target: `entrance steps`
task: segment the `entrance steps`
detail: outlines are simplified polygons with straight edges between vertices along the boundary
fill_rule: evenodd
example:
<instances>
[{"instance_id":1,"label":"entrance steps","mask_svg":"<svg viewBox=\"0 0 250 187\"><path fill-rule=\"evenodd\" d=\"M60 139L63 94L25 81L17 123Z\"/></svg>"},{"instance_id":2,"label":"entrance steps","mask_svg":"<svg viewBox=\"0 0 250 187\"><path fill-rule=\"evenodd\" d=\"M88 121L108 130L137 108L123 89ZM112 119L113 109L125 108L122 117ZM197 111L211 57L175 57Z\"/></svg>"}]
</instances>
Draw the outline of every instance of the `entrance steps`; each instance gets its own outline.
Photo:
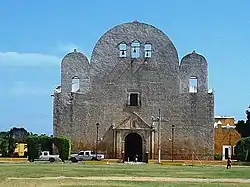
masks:
<instances>
[{"instance_id":1,"label":"entrance steps","mask_svg":"<svg viewBox=\"0 0 250 187\"><path fill-rule=\"evenodd\" d=\"M124 164L133 164L131 165L138 164L147 164L144 162L138 162L128 161L130 162L126 161L125 160Z\"/></svg>"}]
</instances>

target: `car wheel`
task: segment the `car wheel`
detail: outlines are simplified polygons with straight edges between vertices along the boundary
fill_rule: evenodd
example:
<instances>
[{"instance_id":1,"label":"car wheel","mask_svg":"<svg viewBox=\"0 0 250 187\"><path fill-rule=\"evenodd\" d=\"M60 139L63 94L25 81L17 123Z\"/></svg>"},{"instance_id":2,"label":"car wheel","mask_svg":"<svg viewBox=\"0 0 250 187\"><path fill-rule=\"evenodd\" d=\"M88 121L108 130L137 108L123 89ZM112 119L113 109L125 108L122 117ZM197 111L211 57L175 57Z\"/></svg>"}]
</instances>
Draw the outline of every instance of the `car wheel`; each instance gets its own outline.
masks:
<instances>
[{"instance_id":1,"label":"car wheel","mask_svg":"<svg viewBox=\"0 0 250 187\"><path fill-rule=\"evenodd\" d=\"M73 157L74 158L70 158L71 162L73 163L77 163L79 161L77 159Z\"/></svg>"},{"instance_id":2,"label":"car wheel","mask_svg":"<svg viewBox=\"0 0 250 187\"><path fill-rule=\"evenodd\" d=\"M50 163L51 162L55 162L55 159L53 158L49 158Z\"/></svg>"}]
</instances>

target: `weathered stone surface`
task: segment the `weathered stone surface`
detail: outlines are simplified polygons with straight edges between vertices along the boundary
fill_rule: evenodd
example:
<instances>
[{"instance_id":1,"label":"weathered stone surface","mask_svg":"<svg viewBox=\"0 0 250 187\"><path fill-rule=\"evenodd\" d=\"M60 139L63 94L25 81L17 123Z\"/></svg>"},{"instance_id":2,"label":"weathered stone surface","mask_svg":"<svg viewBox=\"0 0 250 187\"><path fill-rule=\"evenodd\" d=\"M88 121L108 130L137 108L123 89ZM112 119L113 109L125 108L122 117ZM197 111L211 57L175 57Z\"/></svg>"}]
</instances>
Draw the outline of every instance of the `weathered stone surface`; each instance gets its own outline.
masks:
<instances>
[{"instance_id":1,"label":"weathered stone surface","mask_svg":"<svg viewBox=\"0 0 250 187\"><path fill-rule=\"evenodd\" d=\"M161 109L161 113L163 121L161 127L161 136L162 152L163 158L170 158L171 150L171 126L175 124L174 137L175 135L174 148L174 152L177 159L182 155L194 152L198 155L213 156L213 145L214 97L213 93L208 93L207 74L208 65L204 57L194 52L185 56L181 61L180 66L176 48L170 40L162 31L148 24L137 22L131 22L116 26L105 33L99 40L94 49L89 63L87 58L81 53L77 52L73 52L66 55L62 61L61 74L61 93L55 93L54 102L54 135L66 135L72 139L74 151L87 148L90 149L95 148L96 136L96 123L100 123L99 130L99 134L101 139L98 148L104 152L110 157L120 157L124 149L124 140L127 134L131 132L137 132L143 139L143 154L149 152L151 158L156 158L158 138L157 125L153 127L152 116L158 117L158 109ZM131 59L131 43L135 40L140 41L140 57L135 60ZM139 94L140 106L127 106L128 100L128 93L135 92ZM130 129L118 128L127 119L132 119L134 115L138 116L137 121L132 123L142 123ZM189 77L196 76L198 80L198 93L189 93ZM76 93L71 93L71 78L77 75L80 79L80 91ZM127 57L123 58L119 57L119 44L124 41L127 45ZM152 58L144 58L144 46L148 41L152 46Z\"/></svg>"}]
</instances>

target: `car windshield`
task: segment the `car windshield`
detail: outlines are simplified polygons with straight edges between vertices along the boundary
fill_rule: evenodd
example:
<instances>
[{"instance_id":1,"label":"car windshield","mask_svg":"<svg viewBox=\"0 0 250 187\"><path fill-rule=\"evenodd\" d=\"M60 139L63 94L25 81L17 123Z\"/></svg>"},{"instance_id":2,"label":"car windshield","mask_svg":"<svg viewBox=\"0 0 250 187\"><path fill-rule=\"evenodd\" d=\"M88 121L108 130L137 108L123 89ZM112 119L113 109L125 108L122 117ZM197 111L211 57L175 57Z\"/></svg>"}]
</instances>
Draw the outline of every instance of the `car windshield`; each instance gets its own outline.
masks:
<instances>
[{"instance_id":1,"label":"car windshield","mask_svg":"<svg viewBox=\"0 0 250 187\"><path fill-rule=\"evenodd\" d=\"M96 154L95 151L91 151L91 154Z\"/></svg>"},{"instance_id":2,"label":"car windshield","mask_svg":"<svg viewBox=\"0 0 250 187\"><path fill-rule=\"evenodd\" d=\"M78 156L79 155L84 155L84 152L79 152Z\"/></svg>"}]
</instances>

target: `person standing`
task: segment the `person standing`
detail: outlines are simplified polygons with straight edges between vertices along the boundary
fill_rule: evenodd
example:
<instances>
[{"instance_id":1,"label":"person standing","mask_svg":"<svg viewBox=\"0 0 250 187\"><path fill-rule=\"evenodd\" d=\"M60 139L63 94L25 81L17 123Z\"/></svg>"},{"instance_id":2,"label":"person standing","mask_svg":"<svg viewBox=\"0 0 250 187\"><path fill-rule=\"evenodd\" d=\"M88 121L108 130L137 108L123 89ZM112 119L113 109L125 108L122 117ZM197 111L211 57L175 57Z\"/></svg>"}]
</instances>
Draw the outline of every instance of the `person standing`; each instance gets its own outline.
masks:
<instances>
[{"instance_id":1,"label":"person standing","mask_svg":"<svg viewBox=\"0 0 250 187\"><path fill-rule=\"evenodd\" d=\"M231 168L229 169L231 169L232 162L230 158L231 157L228 157L227 162L227 169Z\"/></svg>"},{"instance_id":2,"label":"person standing","mask_svg":"<svg viewBox=\"0 0 250 187\"><path fill-rule=\"evenodd\" d=\"M135 158L135 162L139 161L138 160L138 155L136 153Z\"/></svg>"}]
</instances>

